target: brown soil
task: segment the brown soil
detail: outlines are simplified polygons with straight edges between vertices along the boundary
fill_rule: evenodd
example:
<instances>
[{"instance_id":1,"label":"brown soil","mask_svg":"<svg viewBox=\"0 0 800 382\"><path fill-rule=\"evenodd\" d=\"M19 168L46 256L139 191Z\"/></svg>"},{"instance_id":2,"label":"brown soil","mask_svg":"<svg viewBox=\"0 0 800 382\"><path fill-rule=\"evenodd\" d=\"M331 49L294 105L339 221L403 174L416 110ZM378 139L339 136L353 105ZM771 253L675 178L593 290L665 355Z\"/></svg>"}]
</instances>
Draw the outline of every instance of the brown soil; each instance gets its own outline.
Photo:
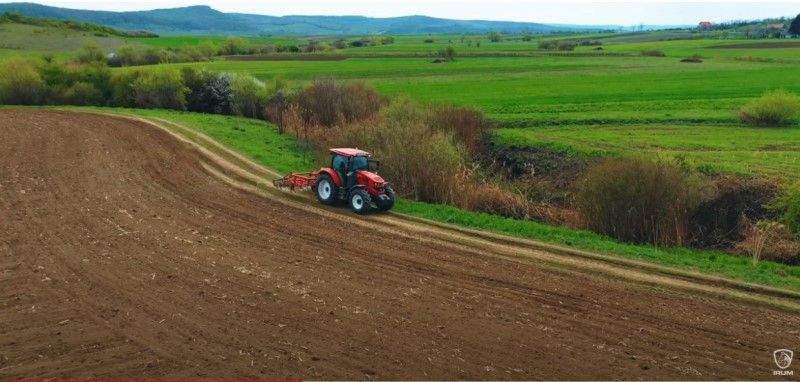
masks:
<instances>
[{"instance_id":1,"label":"brown soil","mask_svg":"<svg viewBox=\"0 0 800 382\"><path fill-rule=\"evenodd\" d=\"M374 229L348 223L351 214L312 207L298 207L236 188L221 180L199 152L165 132L144 123L105 116L25 110L0 110L0 295L0 378L211 378L416 379L772 379L772 350L800 344L800 317L797 313L700 294L663 289L610 277L499 256L492 247L463 249L402 227ZM380 224L382 216L362 219Z\"/></svg>"}]
</instances>

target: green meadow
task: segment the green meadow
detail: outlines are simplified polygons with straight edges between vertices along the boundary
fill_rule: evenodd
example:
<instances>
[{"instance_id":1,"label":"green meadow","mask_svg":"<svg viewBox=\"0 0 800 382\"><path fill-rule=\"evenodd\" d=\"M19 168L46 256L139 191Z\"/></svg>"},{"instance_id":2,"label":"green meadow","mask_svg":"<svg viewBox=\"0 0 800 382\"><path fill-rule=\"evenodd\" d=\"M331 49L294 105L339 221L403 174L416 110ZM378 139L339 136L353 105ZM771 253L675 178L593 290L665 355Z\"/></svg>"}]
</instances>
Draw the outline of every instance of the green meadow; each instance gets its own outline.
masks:
<instances>
[{"instance_id":1,"label":"green meadow","mask_svg":"<svg viewBox=\"0 0 800 382\"><path fill-rule=\"evenodd\" d=\"M388 96L411 98L423 103L443 103L476 107L485 112L501 128L495 134L495 142L507 146L556 148L591 156L620 155L680 156L703 171L774 177L784 181L800 177L800 128L764 129L747 127L736 117L738 109L767 90L781 88L800 94L800 71L791 63L742 61L723 57L706 59L701 63L683 63L675 57L563 57L541 56L537 57L462 57L451 63L433 64L429 58L352 58L342 61L216 61L199 65L218 71L249 73L267 82L280 78L298 87L318 78L327 77L366 82ZM662 44L674 45L681 42L668 41ZM681 41L692 46L698 41Z\"/></svg>"}]
</instances>

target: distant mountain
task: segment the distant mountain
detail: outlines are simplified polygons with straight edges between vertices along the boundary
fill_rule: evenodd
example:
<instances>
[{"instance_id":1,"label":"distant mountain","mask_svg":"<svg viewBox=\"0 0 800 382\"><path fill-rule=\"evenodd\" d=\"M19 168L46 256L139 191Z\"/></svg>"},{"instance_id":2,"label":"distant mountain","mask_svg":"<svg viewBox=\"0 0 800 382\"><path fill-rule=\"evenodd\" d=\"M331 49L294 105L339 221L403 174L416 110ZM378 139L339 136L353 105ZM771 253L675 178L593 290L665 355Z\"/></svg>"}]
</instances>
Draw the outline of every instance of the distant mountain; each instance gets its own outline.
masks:
<instances>
[{"instance_id":1,"label":"distant mountain","mask_svg":"<svg viewBox=\"0 0 800 382\"><path fill-rule=\"evenodd\" d=\"M513 33L527 32L542 33L607 30L618 28L569 25L552 25L533 23L475 20L455 20L421 16L412 16L385 18L374 18L359 16L271 16L221 12L206 6L193 6L180 8L125 12L95 11L60 8L31 3L0 3L0 12L17 12L27 16L40 17L96 23L124 30L145 30L164 35L237 35L250 36L259 35L292 36L403 34L443 34L484 33L490 30Z\"/></svg>"}]
</instances>

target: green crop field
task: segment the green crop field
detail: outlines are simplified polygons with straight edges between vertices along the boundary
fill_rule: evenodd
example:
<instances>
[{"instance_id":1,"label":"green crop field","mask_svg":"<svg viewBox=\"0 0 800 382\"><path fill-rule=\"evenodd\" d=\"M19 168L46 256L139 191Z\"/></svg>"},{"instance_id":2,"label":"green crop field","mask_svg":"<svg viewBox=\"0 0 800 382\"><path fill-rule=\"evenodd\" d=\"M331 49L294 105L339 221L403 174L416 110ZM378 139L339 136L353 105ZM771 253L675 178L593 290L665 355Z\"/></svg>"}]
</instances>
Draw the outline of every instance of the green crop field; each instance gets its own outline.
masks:
<instances>
[{"instance_id":1,"label":"green crop field","mask_svg":"<svg viewBox=\"0 0 800 382\"><path fill-rule=\"evenodd\" d=\"M738 120L736 112L744 104L767 90L781 88L800 94L800 73L792 63L743 61L723 57L707 59L700 64L687 64L674 57L560 57L542 56L538 57L464 57L447 64L435 64L428 58L353 58L342 61L218 61L196 64L217 71L248 73L266 81L280 78L298 86L317 78L328 77L367 82L383 93L392 96L407 96L424 103L443 103L472 106L482 110L501 127L494 141L505 145L555 147L590 155L616 155L637 154L685 157L689 163L708 171L776 177L785 180L796 179L800 173L800 129L793 128L776 130L748 128ZM683 43L686 55L696 46L717 45L721 41L660 41L669 47ZM730 49L747 53L748 49ZM773 49L751 49L759 52Z\"/></svg>"},{"instance_id":2,"label":"green crop field","mask_svg":"<svg viewBox=\"0 0 800 382\"><path fill-rule=\"evenodd\" d=\"M643 125L566 126L525 129L500 129L495 136L495 142L501 145L520 147L544 147L559 151L572 152L588 156L617 156L632 153L661 158L682 158L695 167L707 172L715 173L719 172L751 176L764 176L790 181L800 178L800 128L768 129L737 126L705 126L694 124L650 124Z\"/></svg>"}]
</instances>

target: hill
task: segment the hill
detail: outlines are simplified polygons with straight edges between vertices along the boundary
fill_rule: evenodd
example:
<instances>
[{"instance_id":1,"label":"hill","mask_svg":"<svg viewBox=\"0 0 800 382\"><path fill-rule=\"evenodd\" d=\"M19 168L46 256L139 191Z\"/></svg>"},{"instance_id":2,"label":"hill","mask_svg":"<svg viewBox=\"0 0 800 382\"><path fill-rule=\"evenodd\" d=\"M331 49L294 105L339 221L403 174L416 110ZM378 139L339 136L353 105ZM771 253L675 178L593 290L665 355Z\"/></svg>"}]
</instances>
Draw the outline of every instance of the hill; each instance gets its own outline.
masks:
<instances>
[{"instance_id":1,"label":"hill","mask_svg":"<svg viewBox=\"0 0 800 382\"><path fill-rule=\"evenodd\" d=\"M34 17L26 16L16 12L5 12L0 15L0 24L13 23L40 27L70 30L80 32L89 32L99 37L104 37L110 35L121 37L158 37L158 35L144 31L124 31L115 29L107 26L84 22L78 22L70 20L63 20L40 17Z\"/></svg>"},{"instance_id":2,"label":"hill","mask_svg":"<svg viewBox=\"0 0 800 382\"><path fill-rule=\"evenodd\" d=\"M124 30L145 30L165 35L240 35L251 36L262 35L301 36L324 35L409 34L440 34L483 33L492 30L513 33L525 32L540 33L587 31L597 31L608 27L561 25L549 25L536 23L472 20L455 20L421 16L411 16L384 18L375 18L359 16L271 16L221 12L206 6L197 6L143 11L121 12L81 10L53 7L32 3L0 3L0 12L16 12L28 16L80 21L101 24Z\"/></svg>"}]
</instances>

